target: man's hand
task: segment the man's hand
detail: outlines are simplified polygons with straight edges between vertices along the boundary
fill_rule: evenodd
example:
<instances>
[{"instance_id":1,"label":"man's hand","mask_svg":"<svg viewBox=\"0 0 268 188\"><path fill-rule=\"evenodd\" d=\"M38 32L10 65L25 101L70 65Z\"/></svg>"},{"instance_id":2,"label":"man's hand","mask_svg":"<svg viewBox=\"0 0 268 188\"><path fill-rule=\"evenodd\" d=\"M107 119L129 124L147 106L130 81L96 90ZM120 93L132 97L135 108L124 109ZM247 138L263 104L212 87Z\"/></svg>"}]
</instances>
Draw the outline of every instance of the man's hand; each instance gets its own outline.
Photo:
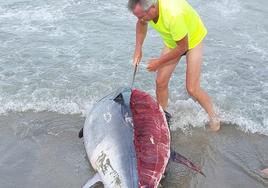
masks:
<instances>
[{"instance_id":1,"label":"man's hand","mask_svg":"<svg viewBox=\"0 0 268 188\"><path fill-rule=\"evenodd\" d=\"M159 67L160 66L160 62L159 59L152 59L148 61L147 70L151 72L155 72Z\"/></svg>"},{"instance_id":2,"label":"man's hand","mask_svg":"<svg viewBox=\"0 0 268 188\"><path fill-rule=\"evenodd\" d=\"M139 65L140 62L142 57L142 49L140 48L136 48L134 53L133 62L133 66L135 66Z\"/></svg>"}]
</instances>

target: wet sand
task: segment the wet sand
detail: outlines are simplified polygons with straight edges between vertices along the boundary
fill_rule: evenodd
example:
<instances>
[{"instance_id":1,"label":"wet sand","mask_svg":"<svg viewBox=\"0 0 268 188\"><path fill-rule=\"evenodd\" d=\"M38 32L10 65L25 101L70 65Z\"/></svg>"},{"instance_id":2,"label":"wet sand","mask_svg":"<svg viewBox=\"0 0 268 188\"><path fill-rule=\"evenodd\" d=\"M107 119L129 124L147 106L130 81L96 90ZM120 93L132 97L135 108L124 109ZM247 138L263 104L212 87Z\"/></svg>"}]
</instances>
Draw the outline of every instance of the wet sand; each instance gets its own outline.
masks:
<instances>
[{"instance_id":1,"label":"wet sand","mask_svg":"<svg viewBox=\"0 0 268 188\"><path fill-rule=\"evenodd\" d=\"M94 172L87 159L83 143L77 136L80 129L83 125L85 118L78 115L63 115L51 112L26 112L24 113L11 113L0 116L0 149L1 153L0 160L0 187L6 188L47 187L59 188L63 187L68 188L81 187ZM202 128L195 128L186 134L178 130L172 132L172 148L182 154L186 156L194 162L202 167L206 177L193 172L181 165L170 162L167 168L167 173L165 178L161 182L164 188L241 188L263 188L268 187L268 179L260 173L260 169L268 167L268 137L263 135L242 132L234 125L223 125L219 133L211 133Z\"/></svg>"}]
</instances>

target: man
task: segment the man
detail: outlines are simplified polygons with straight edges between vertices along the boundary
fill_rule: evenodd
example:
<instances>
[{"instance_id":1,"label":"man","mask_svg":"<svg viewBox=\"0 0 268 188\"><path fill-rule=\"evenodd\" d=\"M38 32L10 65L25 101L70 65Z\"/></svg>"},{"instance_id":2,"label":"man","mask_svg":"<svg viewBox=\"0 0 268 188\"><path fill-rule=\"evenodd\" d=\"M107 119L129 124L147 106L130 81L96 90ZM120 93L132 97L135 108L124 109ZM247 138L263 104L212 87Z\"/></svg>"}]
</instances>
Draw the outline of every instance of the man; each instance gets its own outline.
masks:
<instances>
[{"instance_id":1,"label":"man","mask_svg":"<svg viewBox=\"0 0 268 188\"><path fill-rule=\"evenodd\" d=\"M189 95L196 99L199 103L206 111L208 114L210 119L209 124L210 129L217 132L220 128L220 124L215 112L210 98L206 92L200 87L200 76L203 52L203 46L202 41L206 35L207 31L196 11L184 0L129 0L128 7L138 19L136 25L136 44L133 62L134 65L138 65L142 57L142 47L147 31L148 23L156 30L160 33L165 45L161 55L159 58L149 60L147 70L157 72L156 81L156 94L157 100L164 110L166 110L168 103L168 83L177 63L180 59L182 55L186 55L187 66L186 77L186 87Z\"/></svg>"}]
</instances>

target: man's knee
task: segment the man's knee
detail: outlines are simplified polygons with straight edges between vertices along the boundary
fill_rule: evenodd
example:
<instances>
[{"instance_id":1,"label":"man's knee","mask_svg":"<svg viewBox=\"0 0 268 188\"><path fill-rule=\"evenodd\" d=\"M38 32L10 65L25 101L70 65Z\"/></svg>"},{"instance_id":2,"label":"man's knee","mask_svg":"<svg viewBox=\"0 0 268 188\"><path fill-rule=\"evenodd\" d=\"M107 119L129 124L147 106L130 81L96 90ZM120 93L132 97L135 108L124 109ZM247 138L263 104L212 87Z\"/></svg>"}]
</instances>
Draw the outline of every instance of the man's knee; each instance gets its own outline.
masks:
<instances>
[{"instance_id":1,"label":"man's knee","mask_svg":"<svg viewBox=\"0 0 268 188\"><path fill-rule=\"evenodd\" d=\"M200 88L199 86L191 85L192 84L187 84L186 88L189 95L195 98L197 97L199 92Z\"/></svg>"},{"instance_id":2,"label":"man's knee","mask_svg":"<svg viewBox=\"0 0 268 188\"><path fill-rule=\"evenodd\" d=\"M156 81L156 87L159 89L164 89L168 88L168 86L169 80L164 78L157 78Z\"/></svg>"}]
</instances>

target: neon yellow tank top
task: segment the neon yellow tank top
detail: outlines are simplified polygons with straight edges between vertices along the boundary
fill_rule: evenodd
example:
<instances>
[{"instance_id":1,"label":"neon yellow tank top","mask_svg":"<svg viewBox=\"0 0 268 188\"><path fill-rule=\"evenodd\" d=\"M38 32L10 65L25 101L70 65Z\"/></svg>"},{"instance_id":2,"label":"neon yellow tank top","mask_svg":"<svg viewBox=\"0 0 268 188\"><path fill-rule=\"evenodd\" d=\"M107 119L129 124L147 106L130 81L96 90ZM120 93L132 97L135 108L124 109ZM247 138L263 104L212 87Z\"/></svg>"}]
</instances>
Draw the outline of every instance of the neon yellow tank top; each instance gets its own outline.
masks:
<instances>
[{"instance_id":1,"label":"neon yellow tank top","mask_svg":"<svg viewBox=\"0 0 268 188\"><path fill-rule=\"evenodd\" d=\"M188 45L190 50L200 43L207 34L207 30L203 24L201 19L195 10L190 6L186 0L158 0L159 10L159 17L157 23L152 20L148 22L154 29L158 31L163 39L166 46L170 48L175 48L177 44L176 45L176 41L178 41L185 37L188 33Z\"/></svg>"}]
</instances>

